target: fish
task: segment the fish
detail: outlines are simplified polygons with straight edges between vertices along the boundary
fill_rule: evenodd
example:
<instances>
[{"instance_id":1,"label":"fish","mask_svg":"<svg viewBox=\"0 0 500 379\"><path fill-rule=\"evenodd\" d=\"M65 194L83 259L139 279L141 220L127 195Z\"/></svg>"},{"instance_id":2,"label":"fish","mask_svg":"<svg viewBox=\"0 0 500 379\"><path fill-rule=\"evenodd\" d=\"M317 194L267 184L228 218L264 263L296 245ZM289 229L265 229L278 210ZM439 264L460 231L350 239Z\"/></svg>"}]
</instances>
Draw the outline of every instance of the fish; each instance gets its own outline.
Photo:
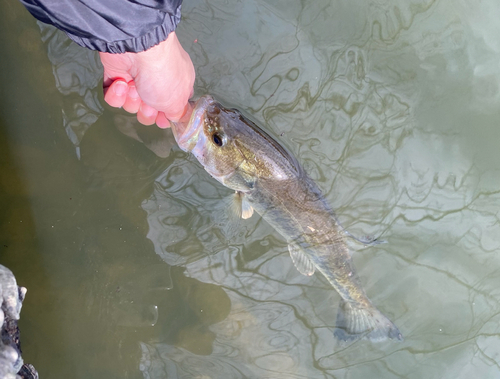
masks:
<instances>
[{"instance_id":1,"label":"fish","mask_svg":"<svg viewBox=\"0 0 500 379\"><path fill-rule=\"evenodd\" d=\"M181 150L193 154L209 175L225 186L235 191L234 202L239 218L249 218L256 212L286 240L293 264L302 275L310 276L317 272L321 273L339 294L341 299L338 309L334 332L335 337L342 341L351 341L362 338L374 341L382 341L388 339L403 340L402 334L392 321L376 308L368 298L354 267L346 240L347 236L334 211L325 198L317 184L307 174L294 156L260 127L236 109L226 108L210 95L204 95L190 105L194 109L186 121L170 122L174 137Z\"/></svg>"}]
</instances>

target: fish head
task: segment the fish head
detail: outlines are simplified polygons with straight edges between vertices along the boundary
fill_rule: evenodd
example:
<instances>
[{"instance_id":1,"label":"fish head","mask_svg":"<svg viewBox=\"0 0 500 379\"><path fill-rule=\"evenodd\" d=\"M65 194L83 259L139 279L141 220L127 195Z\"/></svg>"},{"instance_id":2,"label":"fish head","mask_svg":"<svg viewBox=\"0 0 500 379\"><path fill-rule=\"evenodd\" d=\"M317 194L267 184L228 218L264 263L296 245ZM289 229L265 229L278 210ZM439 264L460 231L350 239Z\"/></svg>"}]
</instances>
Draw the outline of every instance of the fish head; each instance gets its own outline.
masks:
<instances>
[{"instance_id":1,"label":"fish head","mask_svg":"<svg viewBox=\"0 0 500 379\"><path fill-rule=\"evenodd\" d=\"M185 122L172 123L172 128L177 142L182 150L192 153L210 175L228 187L240 191L250 190L257 179L265 179L282 180L298 173L298 164L276 141L236 110L226 108L210 96L206 94L193 104L193 111L189 120Z\"/></svg>"}]
</instances>

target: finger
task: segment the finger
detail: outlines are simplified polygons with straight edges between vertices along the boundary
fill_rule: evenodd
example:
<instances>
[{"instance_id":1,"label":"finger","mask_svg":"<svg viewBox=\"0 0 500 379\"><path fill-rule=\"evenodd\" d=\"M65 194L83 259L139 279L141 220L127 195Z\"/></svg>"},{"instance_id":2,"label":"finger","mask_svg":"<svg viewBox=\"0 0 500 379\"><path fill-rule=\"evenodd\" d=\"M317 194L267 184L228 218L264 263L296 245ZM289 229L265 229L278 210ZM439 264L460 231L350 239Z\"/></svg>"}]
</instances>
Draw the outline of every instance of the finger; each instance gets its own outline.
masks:
<instances>
[{"instance_id":1,"label":"finger","mask_svg":"<svg viewBox=\"0 0 500 379\"><path fill-rule=\"evenodd\" d=\"M104 99L110 106L115 107L122 107L127 97L128 90L128 86L126 82L119 80L115 80L109 87L104 89Z\"/></svg>"},{"instance_id":2,"label":"finger","mask_svg":"<svg viewBox=\"0 0 500 379\"><path fill-rule=\"evenodd\" d=\"M158 112L158 115L156 119L156 123L158 127L163 129L171 127L170 126L170 121L168 120L163 112Z\"/></svg>"},{"instance_id":3,"label":"finger","mask_svg":"<svg viewBox=\"0 0 500 379\"><path fill-rule=\"evenodd\" d=\"M141 99L138 94L134 83L129 81L128 86L128 94L125 101L123 105L123 109L128 112L131 113L136 113L139 111L141 103L142 103Z\"/></svg>"},{"instance_id":4,"label":"finger","mask_svg":"<svg viewBox=\"0 0 500 379\"><path fill-rule=\"evenodd\" d=\"M158 113L159 112L155 109L142 102L139 109L137 114L137 118L140 123L144 125L151 125L155 123Z\"/></svg>"},{"instance_id":5,"label":"finger","mask_svg":"<svg viewBox=\"0 0 500 379\"><path fill-rule=\"evenodd\" d=\"M170 120L175 122L182 121L180 120L185 121L184 118L188 116L188 120L191 114L192 110L192 109L189 103L186 103L186 104L181 110L174 113L173 112L165 113L165 116Z\"/></svg>"},{"instance_id":6,"label":"finger","mask_svg":"<svg viewBox=\"0 0 500 379\"><path fill-rule=\"evenodd\" d=\"M190 118L193 111L193 109L190 103L188 102L185 106L182 112L176 114L175 116L165 115L170 121L177 122L185 122L189 121Z\"/></svg>"}]
</instances>

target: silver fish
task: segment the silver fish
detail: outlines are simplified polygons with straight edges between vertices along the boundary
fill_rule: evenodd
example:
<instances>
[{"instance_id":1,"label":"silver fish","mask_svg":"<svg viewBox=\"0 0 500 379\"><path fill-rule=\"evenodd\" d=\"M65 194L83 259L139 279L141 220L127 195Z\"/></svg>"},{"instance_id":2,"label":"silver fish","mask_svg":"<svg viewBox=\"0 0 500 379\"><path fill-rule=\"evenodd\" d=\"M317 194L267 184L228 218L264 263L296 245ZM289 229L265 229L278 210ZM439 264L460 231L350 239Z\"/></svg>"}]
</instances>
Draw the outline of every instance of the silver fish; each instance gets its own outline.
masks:
<instances>
[{"instance_id":1,"label":"silver fish","mask_svg":"<svg viewBox=\"0 0 500 379\"><path fill-rule=\"evenodd\" d=\"M337 221L334 212L315 183L304 171L295 158L270 136L236 110L226 108L206 94L193 104L194 108L189 121L172 123L172 127L176 141L181 149L194 155L208 173L225 186L236 191L235 198L241 218L248 218L255 211L286 239L292 260L299 272L308 276L313 275L316 270L323 274L341 296L334 334L338 338L345 341L363 338L379 341L388 338L402 340L402 335L396 326L372 304L366 295L354 268L346 242L346 233Z\"/></svg>"}]
</instances>

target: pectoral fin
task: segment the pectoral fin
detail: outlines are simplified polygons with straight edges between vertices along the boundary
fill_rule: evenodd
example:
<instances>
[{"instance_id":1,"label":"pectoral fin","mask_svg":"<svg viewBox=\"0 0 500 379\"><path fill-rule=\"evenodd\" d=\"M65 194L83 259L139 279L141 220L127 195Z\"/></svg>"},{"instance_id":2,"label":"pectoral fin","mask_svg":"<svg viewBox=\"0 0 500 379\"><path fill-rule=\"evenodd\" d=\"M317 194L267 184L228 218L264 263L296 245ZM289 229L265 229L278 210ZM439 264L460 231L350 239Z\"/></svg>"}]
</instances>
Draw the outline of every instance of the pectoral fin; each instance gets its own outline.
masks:
<instances>
[{"instance_id":1,"label":"pectoral fin","mask_svg":"<svg viewBox=\"0 0 500 379\"><path fill-rule=\"evenodd\" d=\"M292 260L295 266L300 273L304 275L309 276L313 275L315 271L315 268L311 260L307 256L303 250L300 246L294 243L289 243L288 247Z\"/></svg>"},{"instance_id":2,"label":"pectoral fin","mask_svg":"<svg viewBox=\"0 0 500 379\"><path fill-rule=\"evenodd\" d=\"M250 218L253 214L254 211L251 205L247 202L243 193L237 190L233 196L232 207L233 213L236 217L246 219Z\"/></svg>"}]
</instances>

